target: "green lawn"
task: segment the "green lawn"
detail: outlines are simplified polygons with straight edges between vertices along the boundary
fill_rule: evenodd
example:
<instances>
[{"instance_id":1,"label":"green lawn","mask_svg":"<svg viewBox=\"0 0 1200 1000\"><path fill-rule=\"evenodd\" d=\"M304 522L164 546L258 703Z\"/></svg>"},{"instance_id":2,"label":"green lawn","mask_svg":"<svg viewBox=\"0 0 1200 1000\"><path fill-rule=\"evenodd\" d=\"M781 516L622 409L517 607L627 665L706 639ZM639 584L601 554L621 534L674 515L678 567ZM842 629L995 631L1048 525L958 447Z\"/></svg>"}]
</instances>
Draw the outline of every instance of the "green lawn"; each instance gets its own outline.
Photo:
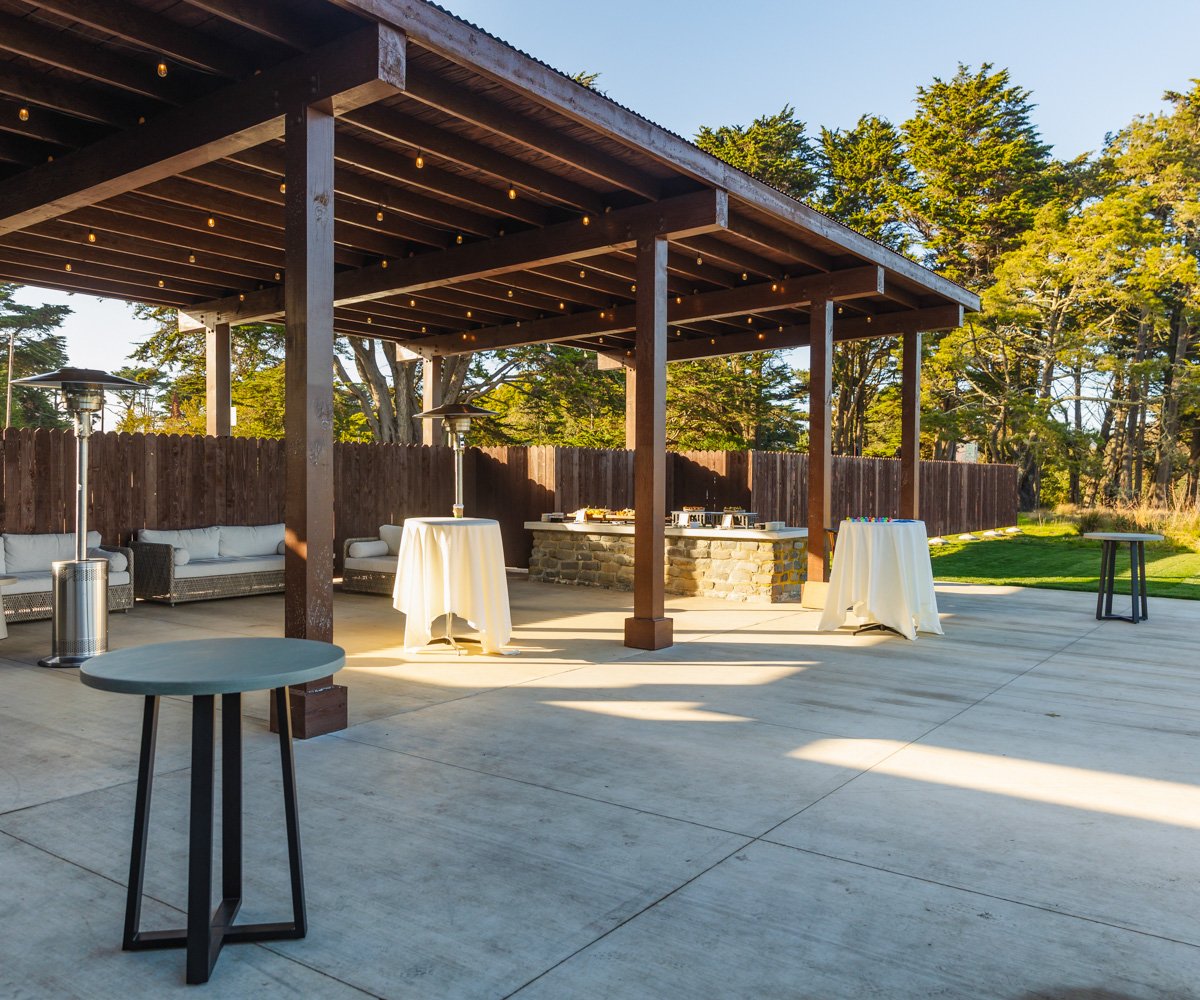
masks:
<instances>
[{"instance_id":1,"label":"green lawn","mask_svg":"<svg viewBox=\"0 0 1200 1000\"><path fill-rule=\"evenodd\" d=\"M934 575L938 581L1021 586L1039 588L1096 592L1098 586L1100 543L1081 539L1072 524L1055 522L1042 525L1024 518L1020 525L1024 534L983 541L948 544L930 548ZM1147 592L1152 596L1200 600L1200 552L1163 541L1146 545ZM1128 594L1128 546L1122 546L1118 560L1118 596L1121 592L1121 579Z\"/></svg>"}]
</instances>

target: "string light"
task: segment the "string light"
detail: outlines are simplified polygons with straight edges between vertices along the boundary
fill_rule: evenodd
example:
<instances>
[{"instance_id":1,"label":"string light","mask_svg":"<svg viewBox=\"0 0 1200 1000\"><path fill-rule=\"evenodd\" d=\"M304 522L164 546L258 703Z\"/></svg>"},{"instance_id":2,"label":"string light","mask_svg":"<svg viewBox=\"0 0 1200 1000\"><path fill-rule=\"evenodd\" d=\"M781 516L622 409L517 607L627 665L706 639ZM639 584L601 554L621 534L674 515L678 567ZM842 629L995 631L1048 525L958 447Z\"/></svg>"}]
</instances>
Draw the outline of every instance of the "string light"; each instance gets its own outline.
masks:
<instances>
[{"instance_id":1,"label":"string light","mask_svg":"<svg viewBox=\"0 0 1200 1000\"><path fill-rule=\"evenodd\" d=\"M507 193L509 200L516 200L517 196L517 192L515 187L510 183Z\"/></svg>"},{"instance_id":2,"label":"string light","mask_svg":"<svg viewBox=\"0 0 1200 1000\"><path fill-rule=\"evenodd\" d=\"M468 319L472 318L473 314L471 310L467 309L465 314Z\"/></svg>"},{"instance_id":3,"label":"string light","mask_svg":"<svg viewBox=\"0 0 1200 1000\"><path fill-rule=\"evenodd\" d=\"M276 281L280 281L281 279L281 272L277 271L275 272L274 273L274 280Z\"/></svg>"},{"instance_id":4,"label":"string light","mask_svg":"<svg viewBox=\"0 0 1200 1000\"><path fill-rule=\"evenodd\" d=\"M72 271L73 267L72 263L68 261L64 265L64 270L68 272Z\"/></svg>"},{"instance_id":5,"label":"string light","mask_svg":"<svg viewBox=\"0 0 1200 1000\"><path fill-rule=\"evenodd\" d=\"M279 192L282 194L286 194L286 182L281 182L279 186Z\"/></svg>"},{"instance_id":6,"label":"string light","mask_svg":"<svg viewBox=\"0 0 1200 1000\"><path fill-rule=\"evenodd\" d=\"M773 283L771 287L771 291L774 292L778 291L778 285L777 283Z\"/></svg>"},{"instance_id":7,"label":"string light","mask_svg":"<svg viewBox=\"0 0 1200 1000\"><path fill-rule=\"evenodd\" d=\"M216 218L213 216L209 216L207 219L207 224L208 228L216 228Z\"/></svg>"},{"instance_id":8,"label":"string light","mask_svg":"<svg viewBox=\"0 0 1200 1000\"><path fill-rule=\"evenodd\" d=\"M97 237L94 231L89 230L87 237L87 241L93 244L97 242Z\"/></svg>"},{"instance_id":9,"label":"string light","mask_svg":"<svg viewBox=\"0 0 1200 1000\"><path fill-rule=\"evenodd\" d=\"M747 316L746 320L747 324L752 324L753 320L751 316Z\"/></svg>"},{"instance_id":10,"label":"string light","mask_svg":"<svg viewBox=\"0 0 1200 1000\"><path fill-rule=\"evenodd\" d=\"M161 288L165 287L165 282L164 280L160 278L157 282L158 287Z\"/></svg>"},{"instance_id":11,"label":"string light","mask_svg":"<svg viewBox=\"0 0 1200 1000\"><path fill-rule=\"evenodd\" d=\"M420 332L423 334L427 332L427 327L423 324L420 328Z\"/></svg>"},{"instance_id":12,"label":"string light","mask_svg":"<svg viewBox=\"0 0 1200 1000\"><path fill-rule=\"evenodd\" d=\"M630 288L631 292L636 293L637 289L637 285L635 284L631 284Z\"/></svg>"},{"instance_id":13,"label":"string light","mask_svg":"<svg viewBox=\"0 0 1200 1000\"><path fill-rule=\"evenodd\" d=\"M169 69L167 63L163 61L159 61L156 68L157 74L160 78L165 78L168 74Z\"/></svg>"},{"instance_id":14,"label":"string light","mask_svg":"<svg viewBox=\"0 0 1200 1000\"><path fill-rule=\"evenodd\" d=\"M18 111L18 117L20 121L25 122L29 120L30 114L28 107L21 107Z\"/></svg>"},{"instance_id":15,"label":"string light","mask_svg":"<svg viewBox=\"0 0 1200 1000\"><path fill-rule=\"evenodd\" d=\"M412 308L416 306L416 302L415 298L410 298L410 303L409 301L410 308Z\"/></svg>"},{"instance_id":16,"label":"string light","mask_svg":"<svg viewBox=\"0 0 1200 1000\"><path fill-rule=\"evenodd\" d=\"M565 310L565 302L561 301L557 304L560 310Z\"/></svg>"},{"instance_id":17,"label":"string light","mask_svg":"<svg viewBox=\"0 0 1200 1000\"><path fill-rule=\"evenodd\" d=\"M591 221L590 216L588 215L584 215L581 221L584 226L589 226Z\"/></svg>"},{"instance_id":18,"label":"string light","mask_svg":"<svg viewBox=\"0 0 1200 1000\"><path fill-rule=\"evenodd\" d=\"M704 262L702 256L697 256L696 261L697 266L703 265Z\"/></svg>"},{"instance_id":19,"label":"string light","mask_svg":"<svg viewBox=\"0 0 1200 1000\"><path fill-rule=\"evenodd\" d=\"M376 221L381 223L384 219L384 212L382 208L379 208L376 213Z\"/></svg>"},{"instance_id":20,"label":"string light","mask_svg":"<svg viewBox=\"0 0 1200 1000\"><path fill-rule=\"evenodd\" d=\"M455 240L456 244L460 245L463 243L464 239L462 234L458 233Z\"/></svg>"},{"instance_id":21,"label":"string light","mask_svg":"<svg viewBox=\"0 0 1200 1000\"><path fill-rule=\"evenodd\" d=\"M586 277L586 271L582 269L581 269L579 273L579 276L581 279Z\"/></svg>"},{"instance_id":22,"label":"string light","mask_svg":"<svg viewBox=\"0 0 1200 1000\"><path fill-rule=\"evenodd\" d=\"M366 322L369 326L373 324L373 318L369 316L366 318Z\"/></svg>"},{"instance_id":23,"label":"string light","mask_svg":"<svg viewBox=\"0 0 1200 1000\"><path fill-rule=\"evenodd\" d=\"M415 159L414 164L417 169L423 169L425 165L425 161L422 152L419 150Z\"/></svg>"},{"instance_id":24,"label":"string light","mask_svg":"<svg viewBox=\"0 0 1200 1000\"><path fill-rule=\"evenodd\" d=\"M193 252L189 252L188 257L188 263L195 264L197 260L196 254Z\"/></svg>"},{"instance_id":25,"label":"string light","mask_svg":"<svg viewBox=\"0 0 1200 1000\"><path fill-rule=\"evenodd\" d=\"M507 297L509 298L513 298L514 294L513 290L510 288L507 292Z\"/></svg>"},{"instance_id":26,"label":"string light","mask_svg":"<svg viewBox=\"0 0 1200 1000\"><path fill-rule=\"evenodd\" d=\"M839 306L837 309L837 314L842 316L843 312L843 307Z\"/></svg>"},{"instance_id":27,"label":"string light","mask_svg":"<svg viewBox=\"0 0 1200 1000\"><path fill-rule=\"evenodd\" d=\"M744 281L748 280L748 276L747 272L742 272L741 275L741 280Z\"/></svg>"},{"instance_id":28,"label":"string light","mask_svg":"<svg viewBox=\"0 0 1200 1000\"><path fill-rule=\"evenodd\" d=\"M145 124L145 117L139 115L137 119L137 125L141 125Z\"/></svg>"},{"instance_id":29,"label":"string light","mask_svg":"<svg viewBox=\"0 0 1200 1000\"><path fill-rule=\"evenodd\" d=\"M387 269L389 265L389 261L387 259L383 259L380 263L381 269Z\"/></svg>"},{"instance_id":30,"label":"string light","mask_svg":"<svg viewBox=\"0 0 1200 1000\"><path fill-rule=\"evenodd\" d=\"M245 300L245 294L240 292L238 298L239 302L244 302Z\"/></svg>"},{"instance_id":31,"label":"string light","mask_svg":"<svg viewBox=\"0 0 1200 1000\"><path fill-rule=\"evenodd\" d=\"M765 334L761 332L757 334L757 339L761 341L765 339Z\"/></svg>"}]
</instances>

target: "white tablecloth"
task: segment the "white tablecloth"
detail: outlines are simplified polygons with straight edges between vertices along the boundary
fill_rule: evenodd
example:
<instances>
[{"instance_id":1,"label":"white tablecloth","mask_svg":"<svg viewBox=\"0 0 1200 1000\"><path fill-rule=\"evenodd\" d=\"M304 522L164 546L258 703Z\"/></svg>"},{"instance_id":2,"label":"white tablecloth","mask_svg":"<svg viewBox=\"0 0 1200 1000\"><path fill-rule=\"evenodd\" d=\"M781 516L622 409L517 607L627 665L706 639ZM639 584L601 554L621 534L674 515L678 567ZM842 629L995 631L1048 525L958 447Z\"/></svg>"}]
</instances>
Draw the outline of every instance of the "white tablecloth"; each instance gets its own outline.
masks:
<instances>
[{"instance_id":1,"label":"white tablecloth","mask_svg":"<svg viewBox=\"0 0 1200 1000\"><path fill-rule=\"evenodd\" d=\"M394 607L406 615L404 642L405 648L420 648L432 640L431 626L438 617L453 612L466 619L479 631L484 652L498 652L508 641L512 630L501 536L498 521L478 518L424 517L404 520L394 591Z\"/></svg>"},{"instance_id":2,"label":"white tablecloth","mask_svg":"<svg viewBox=\"0 0 1200 1000\"><path fill-rule=\"evenodd\" d=\"M893 628L910 639L915 639L917 630L943 635L939 620L926 529L924 521L900 521L878 522L843 521L839 527L830 581L819 629L825 631L835 630L845 624L848 616L857 624L879 623Z\"/></svg>"}]
</instances>

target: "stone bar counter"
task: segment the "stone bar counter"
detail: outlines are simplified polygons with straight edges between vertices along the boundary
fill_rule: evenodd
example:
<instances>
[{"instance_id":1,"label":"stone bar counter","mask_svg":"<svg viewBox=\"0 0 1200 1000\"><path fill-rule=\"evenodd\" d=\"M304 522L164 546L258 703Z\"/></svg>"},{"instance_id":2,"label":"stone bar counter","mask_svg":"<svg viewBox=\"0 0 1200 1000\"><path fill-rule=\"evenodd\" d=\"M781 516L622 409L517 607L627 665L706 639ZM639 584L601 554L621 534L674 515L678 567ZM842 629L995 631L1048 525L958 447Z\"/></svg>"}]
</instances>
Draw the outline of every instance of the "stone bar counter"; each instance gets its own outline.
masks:
<instances>
[{"instance_id":1,"label":"stone bar counter","mask_svg":"<svg viewBox=\"0 0 1200 1000\"><path fill-rule=\"evenodd\" d=\"M723 598L735 601L783 602L798 601L806 573L807 528L788 528L777 530L666 527L666 589L668 593ZM634 527L630 524L584 523L524 522L534 537L528 572L531 580L630 591L633 587Z\"/></svg>"}]
</instances>

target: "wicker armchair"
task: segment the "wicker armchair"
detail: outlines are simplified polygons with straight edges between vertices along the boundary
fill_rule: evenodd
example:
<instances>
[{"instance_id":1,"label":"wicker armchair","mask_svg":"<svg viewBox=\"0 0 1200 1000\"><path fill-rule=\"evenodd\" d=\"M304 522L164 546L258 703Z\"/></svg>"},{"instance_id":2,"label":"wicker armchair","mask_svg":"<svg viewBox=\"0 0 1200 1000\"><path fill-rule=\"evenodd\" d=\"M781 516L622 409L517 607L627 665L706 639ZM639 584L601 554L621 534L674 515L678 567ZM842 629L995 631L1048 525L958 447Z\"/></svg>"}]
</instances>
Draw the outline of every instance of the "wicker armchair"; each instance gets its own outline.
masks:
<instances>
[{"instance_id":1,"label":"wicker armchair","mask_svg":"<svg viewBox=\"0 0 1200 1000\"><path fill-rule=\"evenodd\" d=\"M7 624L51 618L53 613L52 590L15 594L4 594L2 600L4 616ZM134 603L134 552L129 548L120 546L100 545L106 551L123 553L128 561L129 583L108 586L108 611L128 612Z\"/></svg>"},{"instance_id":2,"label":"wicker armchair","mask_svg":"<svg viewBox=\"0 0 1200 1000\"><path fill-rule=\"evenodd\" d=\"M395 582L395 556L389 556L393 567L390 572L347 565L347 561L351 559L349 552L350 546L357 542L380 541L378 535L373 537L351 538L346 540L343 547L343 560L342 587L344 591L349 591L392 596Z\"/></svg>"},{"instance_id":3,"label":"wicker armchair","mask_svg":"<svg viewBox=\"0 0 1200 1000\"><path fill-rule=\"evenodd\" d=\"M284 570L258 572L238 573L232 564L230 573L224 575L178 578L175 574L174 546L167 544L133 541L131 545L138 561L138 571L134 579L134 592L138 598L173 604L184 602L282 592L284 588Z\"/></svg>"}]
</instances>

